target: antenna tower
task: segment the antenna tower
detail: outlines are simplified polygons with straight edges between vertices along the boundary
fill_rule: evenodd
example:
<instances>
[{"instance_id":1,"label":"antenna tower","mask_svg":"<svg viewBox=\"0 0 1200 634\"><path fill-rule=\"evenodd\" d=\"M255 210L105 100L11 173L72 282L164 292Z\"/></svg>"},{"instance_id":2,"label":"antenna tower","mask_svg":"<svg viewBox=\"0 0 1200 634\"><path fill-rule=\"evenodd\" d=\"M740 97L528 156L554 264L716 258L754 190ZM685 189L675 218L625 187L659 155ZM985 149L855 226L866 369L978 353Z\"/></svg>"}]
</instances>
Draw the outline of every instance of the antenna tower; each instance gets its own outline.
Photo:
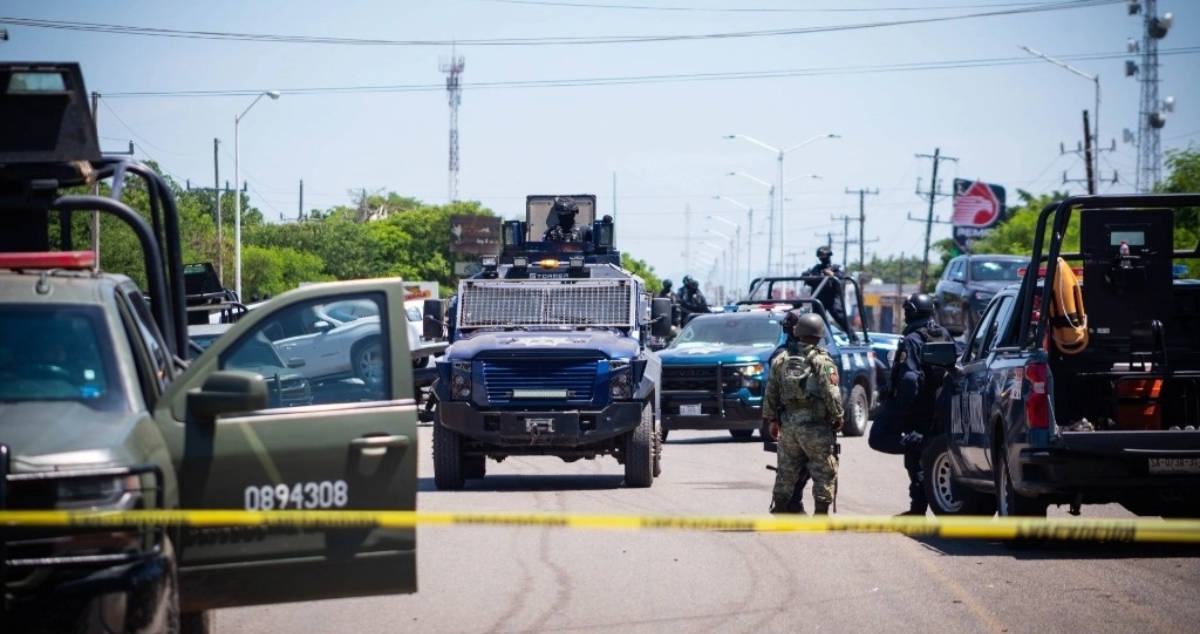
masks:
<instances>
[{"instance_id":1,"label":"antenna tower","mask_svg":"<svg viewBox=\"0 0 1200 634\"><path fill-rule=\"evenodd\" d=\"M441 62L440 67L441 72L446 73L446 87L450 112L449 127L448 193L449 203L458 200L459 172L460 167L459 156L458 112L461 101L461 89L460 76L465 66L465 57L457 56L452 49L452 54L449 60Z\"/></svg>"},{"instance_id":2,"label":"antenna tower","mask_svg":"<svg viewBox=\"0 0 1200 634\"><path fill-rule=\"evenodd\" d=\"M1126 76L1138 76L1141 86L1137 139L1138 151L1136 179L1137 192L1147 192L1153 189L1161 179L1162 158L1161 153L1160 132L1166 121L1166 114L1174 110L1175 101L1172 96L1163 101L1159 100L1159 82L1158 41L1166 36L1173 22L1172 13L1157 16L1157 0L1129 0L1128 11L1130 15L1143 14L1143 26L1140 44L1134 40L1129 41L1129 52L1141 52L1141 66L1130 61L1126 62Z\"/></svg>"}]
</instances>

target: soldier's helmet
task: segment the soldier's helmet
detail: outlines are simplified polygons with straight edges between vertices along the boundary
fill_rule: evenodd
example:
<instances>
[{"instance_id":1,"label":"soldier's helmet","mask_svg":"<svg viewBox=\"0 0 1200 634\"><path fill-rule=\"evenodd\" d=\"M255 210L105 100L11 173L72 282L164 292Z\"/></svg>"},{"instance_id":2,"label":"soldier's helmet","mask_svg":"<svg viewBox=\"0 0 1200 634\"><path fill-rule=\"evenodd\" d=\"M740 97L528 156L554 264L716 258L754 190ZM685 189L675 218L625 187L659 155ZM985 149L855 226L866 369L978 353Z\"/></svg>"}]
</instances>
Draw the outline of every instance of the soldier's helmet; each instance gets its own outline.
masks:
<instances>
[{"instance_id":1,"label":"soldier's helmet","mask_svg":"<svg viewBox=\"0 0 1200 634\"><path fill-rule=\"evenodd\" d=\"M668 279L664 279L662 282L662 288L664 291L668 291L672 288L673 284L672 280Z\"/></svg>"},{"instance_id":2,"label":"soldier's helmet","mask_svg":"<svg viewBox=\"0 0 1200 634\"><path fill-rule=\"evenodd\" d=\"M914 293L904 300L903 308L906 322L911 322L918 319L927 318L933 315L934 307L933 300L929 295L922 293Z\"/></svg>"},{"instance_id":3,"label":"soldier's helmet","mask_svg":"<svg viewBox=\"0 0 1200 634\"><path fill-rule=\"evenodd\" d=\"M561 216L566 215L575 216L579 211L577 203L570 197L555 197L551 211Z\"/></svg>"},{"instance_id":4,"label":"soldier's helmet","mask_svg":"<svg viewBox=\"0 0 1200 634\"><path fill-rule=\"evenodd\" d=\"M810 338L816 338L820 339L824 338L825 330L824 320L819 315L810 312L799 316L793 329L795 337L799 339Z\"/></svg>"},{"instance_id":5,"label":"soldier's helmet","mask_svg":"<svg viewBox=\"0 0 1200 634\"><path fill-rule=\"evenodd\" d=\"M822 246L818 248L816 253L817 257L822 260L830 259L832 257L833 253L831 248L827 246Z\"/></svg>"}]
</instances>

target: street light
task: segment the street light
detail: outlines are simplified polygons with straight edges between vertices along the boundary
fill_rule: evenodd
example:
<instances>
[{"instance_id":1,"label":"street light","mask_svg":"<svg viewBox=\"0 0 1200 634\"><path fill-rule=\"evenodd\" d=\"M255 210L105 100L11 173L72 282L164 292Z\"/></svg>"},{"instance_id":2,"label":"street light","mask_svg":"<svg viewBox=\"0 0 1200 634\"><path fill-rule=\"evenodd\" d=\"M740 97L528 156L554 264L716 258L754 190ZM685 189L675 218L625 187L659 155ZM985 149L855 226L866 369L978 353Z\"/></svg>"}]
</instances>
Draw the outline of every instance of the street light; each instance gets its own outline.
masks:
<instances>
[{"instance_id":1,"label":"street light","mask_svg":"<svg viewBox=\"0 0 1200 634\"><path fill-rule=\"evenodd\" d=\"M235 180L234 185L235 203L235 292L239 301L245 301L242 297L241 231L241 202L239 130L239 123L263 96L269 97L273 100L279 99L280 95L279 91L262 91L235 119Z\"/></svg>"},{"instance_id":2,"label":"street light","mask_svg":"<svg viewBox=\"0 0 1200 634\"><path fill-rule=\"evenodd\" d=\"M729 288L732 288L736 283L735 271L739 257L736 251L736 245L740 238L740 225L737 232L737 238L726 234L710 227L706 227L707 232L729 241L728 254L729 265L726 271L726 281Z\"/></svg>"},{"instance_id":3,"label":"street light","mask_svg":"<svg viewBox=\"0 0 1200 634\"><path fill-rule=\"evenodd\" d=\"M778 166L778 174L777 179L779 184L777 190L779 201L778 209L779 214L780 250L781 254L780 266L782 270L782 247L783 233L784 195L783 186L785 182L783 175L783 163L785 155L793 151L801 148L820 139L828 139L841 138L837 133L826 133L814 136L790 147L784 148L775 147L748 135L739 134L725 135L725 139L741 139L763 148L776 154Z\"/></svg>"},{"instance_id":4,"label":"street light","mask_svg":"<svg viewBox=\"0 0 1200 634\"><path fill-rule=\"evenodd\" d=\"M1049 56L1022 44L1020 48L1030 54L1041 58L1048 62L1063 68L1094 83L1095 100L1093 127L1092 135L1094 140L1093 168L1094 178L1099 179L1099 152L1098 147L1100 142L1099 131L1100 91L1099 74L1089 74L1076 68L1065 62Z\"/></svg>"},{"instance_id":5,"label":"street light","mask_svg":"<svg viewBox=\"0 0 1200 634\"><path fill-rule=\"evenodd\" d=\"M714 197L715 199L724 200L747 212L747 242L745 243L746 255L745 259L747 278L747 282L751 274L752 266L751 260L753 251L752 247L753 233L753 210L751 207L731 198L719 195ZM741 243L740 236L741 224L737 223L718 215L709 215L708 218L722 222L734 228L736 237L735 239L740 248Z\"/></svg>"}]
</instances>

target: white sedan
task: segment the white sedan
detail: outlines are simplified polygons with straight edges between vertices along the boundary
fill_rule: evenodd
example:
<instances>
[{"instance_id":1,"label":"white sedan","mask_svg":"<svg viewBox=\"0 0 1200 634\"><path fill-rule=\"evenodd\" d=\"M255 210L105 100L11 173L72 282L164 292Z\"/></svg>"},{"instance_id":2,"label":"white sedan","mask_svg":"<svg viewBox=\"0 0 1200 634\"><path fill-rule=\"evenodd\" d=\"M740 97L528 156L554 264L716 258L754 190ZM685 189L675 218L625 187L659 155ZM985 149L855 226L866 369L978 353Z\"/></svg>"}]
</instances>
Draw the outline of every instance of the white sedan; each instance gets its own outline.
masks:
<instances>
[{"instance_id":1,"label":"white sedan","mask_svg":"<svg viewBox=\"0 0 1200 634\"><path fill-rule=\"evenodd\" d=\"M285 313L283 319L267 325L263 332L274 345L280 356L292 367L296 367L311 380L356 377L369 386L378 386L384 379L384 362L379 317L374 302L350 300L323 305L317 305Z\"/></svg>"}]
</instances>

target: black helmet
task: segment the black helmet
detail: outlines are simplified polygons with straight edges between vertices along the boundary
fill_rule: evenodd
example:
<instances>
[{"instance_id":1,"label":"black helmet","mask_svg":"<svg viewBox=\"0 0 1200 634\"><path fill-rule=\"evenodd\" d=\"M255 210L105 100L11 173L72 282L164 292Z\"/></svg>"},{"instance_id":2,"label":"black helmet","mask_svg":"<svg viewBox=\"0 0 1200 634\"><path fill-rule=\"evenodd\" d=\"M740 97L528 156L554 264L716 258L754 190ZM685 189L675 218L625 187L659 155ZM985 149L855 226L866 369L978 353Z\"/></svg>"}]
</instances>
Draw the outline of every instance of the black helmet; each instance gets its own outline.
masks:
<instances>
[{"instance_id":1,"label":"black helmet","mask_svg":"<svg viewBox=\"0 0 1200 634\"><path fill-rule=\"evenodd\" d=\"M662 287L664 290L668 290L672 288L673 284L672 280L668 279L664 279L662 282Z\"/></svg>"},{"instance_id":2,"label":"black helmet","mask_svg":"<svg viewBox=\"0 0 1200 634\"><path fill-rule=\"evenodd\" d=\"M685 275L682 279L682 280L681 284L685 287L687 286L693 281L690 275Z\"/></svg>"},{"instance_id":3,"label":"black helmet","mask_svg":"<svg viewBox=\"0 0 1200 634\"><path fill-rule=\"evenodd\" d=\"M819 315L810 312L799 316L793 329L795 337L799 339L812 338L822 339L825 334L825 326L824 321Z\"/></svg>"},{"instance_id":4,"label":"black helmet","mask_svg":"<svg viewBox=\"0 0 1200 634\"><path fill-rule=\"evenodd\" d=\"M555 197L551 211L560 215L568 214L573 216L579 212L577 203L570 197L558 196L560 197Z\"/></svg>"},{"instance_id":5,"label":"black helmet","mask_svg":"<svg viewBox=\"0 0 1200 634\"><path fill-rule=\"evenodd\" d=\"M918 319L927 318L933 316L934 306L933 301L929 295L922 293L914 293L904 300L903 308L906 322L912 322Z\"/></svg>"},{"instance_id":6,"label":"black helmet","mask_svg":"<svg viewBox=\"0 0 1200 634\"><path fill-rule=\"evenodd\" d=\"M832 249L828 246L822 246L818 248L816 253L817 257L822 260L831 258L833 254Z\"/></svg>"}]
</instances>

